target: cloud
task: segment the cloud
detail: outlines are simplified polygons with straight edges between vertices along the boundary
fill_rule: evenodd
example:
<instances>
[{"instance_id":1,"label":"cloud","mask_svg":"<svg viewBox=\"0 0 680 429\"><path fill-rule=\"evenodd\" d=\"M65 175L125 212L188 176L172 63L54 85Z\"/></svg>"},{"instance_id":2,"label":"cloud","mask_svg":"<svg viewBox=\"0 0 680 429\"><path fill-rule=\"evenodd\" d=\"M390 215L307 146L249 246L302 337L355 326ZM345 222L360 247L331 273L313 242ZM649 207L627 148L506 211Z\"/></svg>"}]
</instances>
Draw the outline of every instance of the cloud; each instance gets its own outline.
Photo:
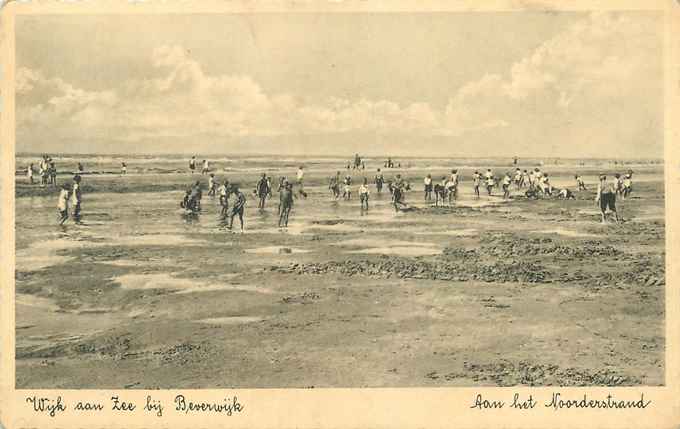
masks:
<instances>
[{"instance_id":1,"label":"cloud","mask_svg":"<svg viewBox=\"0 0 680 429\"><path fill-rule=\"evenodd\" d=\"M610 113L620 117L621 110L627 110L631 118L637 121L646 120L644 109L639 109L639 103L650 99L658 101L662 94L661 81L660 31L658 21L633 19L624 15L594 13L586 19L576 22L564 32L545 42L532 53L513 64L507 75L489 74L465 85L449 100L444 115L448 130L461 131L515 125L536 126L535 120L549 115L555 118L585 119L582 115ZM585 127L594 125L587 121L578 123Z\"/></svg>"},{"instance_id":2,"label":"cloud","mask_svg":"<svg viewBox=\"0 0 680 429\"><path fill-rule=\"evenodd\" d=\"M575 23L516 62L504 73L487 74L460 87L441 108L419 101L403 105L390 100L350 99L335 97L313 103L298 95L285 93L269 94L248 75L210 75L182 46L160 46L150 54L147 78L124 81L119 87L103 90L78 88L58 77L46 77L40 70L18 69L16 83L18 132L25 136L65 139L109 139L132 142L163 138L191 138L198 135L235 138L353 133L414 136L413 142L422 137L505 138L552 141L555 145L577 139L582 142L624 139L630 146L642 138L654 139L649 130L660 129L662 90L660 29L657 20L620 15L597 13ZM580 149L588 149L587 142Z\"/></svg>"}]
</instances>

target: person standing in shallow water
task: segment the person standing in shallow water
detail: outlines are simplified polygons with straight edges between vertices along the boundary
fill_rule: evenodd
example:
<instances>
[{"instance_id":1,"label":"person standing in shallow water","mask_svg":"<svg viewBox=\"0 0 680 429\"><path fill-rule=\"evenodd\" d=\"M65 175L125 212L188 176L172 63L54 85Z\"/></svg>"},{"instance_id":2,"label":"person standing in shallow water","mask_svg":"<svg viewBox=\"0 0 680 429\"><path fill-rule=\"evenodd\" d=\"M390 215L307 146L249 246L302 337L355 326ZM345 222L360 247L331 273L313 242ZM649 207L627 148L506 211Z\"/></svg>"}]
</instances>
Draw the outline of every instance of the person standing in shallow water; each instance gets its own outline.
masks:
<instances>
[{"instance_id":1,"label":"person standing in shallow water","mask_svg":"<svg viewBox=\"0 0 680 429\"><path fill-rule=\"evenodd\" d=\"M375 177L375 182L377 193L380 194L382 190L385 180L380 168L377 168L377 173Z\"/></svg>"},{"instance_id":2,"label":"person standing in shallow water","mask_svg":"<svg viewBox=\"0 0 680 429\"><path fill-rule=\"evenodd\" d=\"M260 179L256 185L256 194L259 200L258 205L258 209L264 209L267 196L271 193L268 179L266 173L262 173L262 175Z\"/></svg>"},{"instance_id":3,"label":"person standing in shallow water","mask_svg":"<svg viewBox=\"0 0 680 429\"><path fill-rule=\"evenodd\" d=\"M58 198L58 202L57 206L59 215L59 225L63 225L69 217L68 211L69 197L69 188L68 184L63 184Z\"/></svg>"},{"instance_id":4,"label":"person standing in shallow water","mask_svg":"<svg viewBox=\"0 0 680 429\"><path fill-rule=\"evenodd\" d=\"M76 224L79 224L81 220L81 204L82 200L81 189L81 176L77 174L74 178L74 183L72 189L71 198L71 202L73 210L72 216Z\"/></svg>"},{"instance_id":5,"label":"person standing in shallow water","mask_svg":"<svg viewBox=\"0 0 680 429\"><path fill-rule=\"evenodd\" d=\"M228 213L228 201L230 190L229 181L225 180L222 186L220 186L219 191L220 196L219 197L221 209L221 216L226 217Z\"/></svg>"},{"instance_id":6,"label":"person standing in shallow water","mask_svg":"<svg viewBox=\"0 0 680 429\"><path fill-rule=\"evenodd\" d=\"M230 217L229 229L233 229L233 221L235 216L238 215L240 223L240 228L242 232L244 229L244 210L246 202L246 198L244 194L240 191L238 185L233 185L233 192L235 196L234 207L233 205Z\"/></svg>"},{"instance_id":7,"label":"person standing in shallow water","mask_svg":"<svg viewBox=\"0 0 680 429\"><path fill-rule=\"evenodd\" d=\"M362 211L366 210L367 212L368 208L369 194L368 186L368 182L367 178L363 178L363 184L360 186L359 191L360 200L361 206Z\"/></svg>"},{"instance_id":8,"label":"person standing in shallow water","mask_svg":"<svg viewBox=\"0 0 680 429\"><path fill-rule=\"evenodd\" d=\"M29 183L32 185L34 184L33 173L33 164L31 163L27 169L27 175Z\"/></svg>"},{"instance_id":9,"label":"person standing in shallow water","mask_svg":"<svg viewBox=\"0 0 680 429\"><path fill-rule=\"evenodd\" d=\"M279 192L280 196L279 211L279 220L278 224L279 228L286 227L288 226L289 215L293 205L293 197L292 184L285 181Z\"/></svg>"},{"instance_id":10,"label":"person standing in shallow water","mask_svg":"<svg viewBox=\"0 0 680 429\"><path fill-rule=\"evenodd\" d=\"M189 168L192 175L195 171L196 167L196 157L194 156L193 155L191 159L189 162Z\"/></svg>"}]
</instances>

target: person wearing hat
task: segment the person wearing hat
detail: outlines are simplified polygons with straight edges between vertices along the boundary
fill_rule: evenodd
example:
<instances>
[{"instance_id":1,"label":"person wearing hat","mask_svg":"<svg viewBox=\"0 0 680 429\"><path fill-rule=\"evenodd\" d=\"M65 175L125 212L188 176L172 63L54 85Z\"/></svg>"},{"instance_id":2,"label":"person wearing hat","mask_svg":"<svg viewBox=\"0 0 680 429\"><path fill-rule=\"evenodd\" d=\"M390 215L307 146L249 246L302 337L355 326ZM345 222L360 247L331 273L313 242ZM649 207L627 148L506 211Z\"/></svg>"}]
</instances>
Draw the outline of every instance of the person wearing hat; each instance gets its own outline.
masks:
<instances>
[{"instance_id":1,"label":"person wearing hat","mask_svg":"<svg viewBox=\"0 0 680 429\"><path fill-rule=\"evenodd\" d=\"M606 175L602 174L599 177L600 181L597 190L596 203L599 203L600 209L601 209L602 223L606 223L606 213L607 209L613 212L617 223L620 221L619 216L616 210L616 186L613 182L608 181Z\"/></svg>"}]
</instances>

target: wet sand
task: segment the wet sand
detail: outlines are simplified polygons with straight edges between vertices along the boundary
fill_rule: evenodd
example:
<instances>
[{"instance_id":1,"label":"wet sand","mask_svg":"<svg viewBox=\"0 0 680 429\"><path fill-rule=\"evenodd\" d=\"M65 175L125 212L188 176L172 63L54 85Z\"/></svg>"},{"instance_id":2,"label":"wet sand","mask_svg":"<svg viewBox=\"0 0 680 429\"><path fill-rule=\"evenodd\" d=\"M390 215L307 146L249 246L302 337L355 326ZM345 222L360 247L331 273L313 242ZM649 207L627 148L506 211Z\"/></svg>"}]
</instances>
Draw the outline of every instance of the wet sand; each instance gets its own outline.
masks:
<instances>
[{"instance_id":1,"label":"wet sand","mask_svg":"<svg viewBox=\"0 0 680 429\"><path fill-rule=\"evenodd\" d=\"M203 213L196 219L186 219L177 205L192 177L183 173L84 178L83 225L56 226L56 197L51 190L26 186L17 178L16 388L149 388L461 386L556 385L659 385L664 383L664 215L663 172L650 167L635 181L633 197L618 203L626 222L602 225L594 199L595 179L586 176L590 191L577 193L577 200L526 200L516 191L508 202L498 196L474 198L469 181L461 183L461 195L454 207L432 207L422 201L421 182L426 170L413 168L406 174L415 187L406 196L414 211L394 213L387 191L378 196L372 186L369 211L361 213L358 200L333 201L324 183L331 171L312 171L307 178L309 198L296 200L288 229L278 229L275 199L261 212L253 196L248 196L245 233L233 233L222 227L217 199L203 197ZM236 175L250 194L257 172ZM572 184L574 175L554 173L553 184ZM218 173L234 181L235 174Z\"/></svg>"}]
</instances>

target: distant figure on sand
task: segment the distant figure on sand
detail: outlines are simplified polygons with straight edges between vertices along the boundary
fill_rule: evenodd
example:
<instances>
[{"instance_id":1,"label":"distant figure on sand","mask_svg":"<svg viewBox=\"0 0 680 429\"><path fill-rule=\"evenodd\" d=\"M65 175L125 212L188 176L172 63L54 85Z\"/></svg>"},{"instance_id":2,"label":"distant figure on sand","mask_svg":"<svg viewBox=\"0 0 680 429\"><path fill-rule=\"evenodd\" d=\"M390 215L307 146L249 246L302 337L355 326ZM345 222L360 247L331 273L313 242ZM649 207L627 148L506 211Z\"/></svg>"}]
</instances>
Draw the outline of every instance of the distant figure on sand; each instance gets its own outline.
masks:
<instances>
[{"instance_id":1,"label":"distant figure on sand","mask_svg":"<svg viewBox=\"0 0 680 429\"><path fill-rule=\"evenodd\" d=\"M285 181L280 191L279 214L279 220L278 224L279 228L288 226L289 215L293 205L293 197L292 184Z\"/></svg>"},{"instance_id":2,"label":"distant figure on sand","mask_svg":"<svg viewBox=\"0 0 680 429\"><path fill-rule=\"evenodd\" d=\"M244 213L244 209L246 202L246 198L244 194L240 191L238 185L233 185L233 192L235 196L234 206L232 208L230 216L230 220L228 228L231 229L233 228L233 221L235 216L238 215L240 223L240 228L242 232L244 229L244 219L243 217Z\"/></svg>"},{"instance_id":3,"label":"distant figure on sand","mask_svg":"<svg viewBox=\"0 0 680 429\"><path fill-rule=\"evenodd\" d=\"M261 177L256 185L256 194L259 200L258 205L258 209L264 209L265 205L266 199L270 193L270 187L268 179L266 173L262 173Z\"/></svg>"},{"instance_id":4,"label":"distant figure on sand","mask_svg":"<svg viewBox=\"0 0 680 429\"><path fill-rule=\"evenodd\" d=\"M623 182L623 187L622 198L624 199L628 197L632 191L632 177L633 173L630 169L626 175L624 175Z\"/></svg>"},{"instance_id":5,"label":"distant figure on sand","mask_svg":"<svg viewBox=\"0 0 680 429\"><path fill-rule=\"evenodd\" d=\"M432 193L433 187L431 174L427 174L427 175L424 180L424 199L427 203L427 201L431 201L432 197Z\"/></svg>"},{"instance_id":6,"label":"distant figure on sand","mask_svg":"<svg viewBox=\"0 0 680 429\"><path fill-rule=\"evenodd\" d=\"M361 207L362 210L368 210L369 193L368 186L368 182L367 178L363 178L363 184L359 187L359 192Z\"/></svg>"},{"instance_id":7,"label":"distant figure on sand","mask_svg":"<svg viewBox=\"0 0 680 429\"><path fill-rule=\"evenodd\" d=\"M79 174L84 172L84 167L82 163L80 162L78 162L77 165L77 170Z\"/></svg>"},{"instance_id":8,"label":"distant figure on sand","mask_svg":"<svg viewBox=\"0 0 680 429\"><path fill-rule=\"evenodd\" d=\"M587 189L583 180L580 175L576 174L575 176L575 180L577 185L577 190L580 191L587 191Z\"/></svg>"},{"instance_id":9,"label":"distant figure on sand","mask_svg":"<svg viewBox=\"0 0 680 429\"><path fill-rule=\"evenodd\" d=\"M125 175L127 172L127 166L125 162L122 162L121 165L121 175Z\"/></svg>"},{"instance_id":10,"label":"distant figure on sand","mask_svg":"<svg viewBox=\"0 0 680 429\"><path fill-rule=\"evenodd\" d=\"M374 181L376 186L377 193L380 194L382 190L385 180L380 168L378 168L377 171Z\"/></svg>"},{"instance_id":11,"label":"distant figure on sand","mask_svg":"<svg viewBox=\"0 0 680 429\"><path fill-rule=\"evenodd\" d=\"M71 199L71 203L73 210L72 216L76 224L81 222L81 204L82 200L81 187L81 175L75 175L73 179L74 183L72 187Z\"/></svg>"},{"instance_id":12,"label":"distant figure on sand","mask_svg":"<svg viewBox=\"0 0 680 429\"><path fill-rule=\"evenodd\" d=\"M31 163L27 168L27 177L30 184L32 185L34 184L33 173L33 164Z\"/></svg>"},{"instance_id":13,"label":"distant figure on sand","mask_svg":"<svg viewBox=\"0 0 680 429\"><path fill-rule=\"evenodd\" d=\"M193 155L191 159L189 162L189 166L190 172L193 174L195 172L196 166L196 157L194 156Z\"/></svg>"},{"instance_id":14,"label":"distant figure on sand","mask_svg":"<svg viewBox=\"0 0 680 429\"><path fill-rule=\"evenodd\" d=\"M616 184L608 181L606 175L600 174L595 202L600 204L599 205L601 212L602 223L606 223L606 213L608 209L615 214L615 218L617 223L619 222L619 216L616 210Z\"/></svg>"},{"instance_id":15,"label":"distant figure on sand","mask_svg":"<svg viewBox=\"0 0 680 429\"><path fill-rule=\"evenodd\" d=\"M57 175L56 166L54 161L50 161L49 166L48 172L49 174L49 183L56 187L57 186L57 182L56 175Z\"/></svg>"}]
</instances>

